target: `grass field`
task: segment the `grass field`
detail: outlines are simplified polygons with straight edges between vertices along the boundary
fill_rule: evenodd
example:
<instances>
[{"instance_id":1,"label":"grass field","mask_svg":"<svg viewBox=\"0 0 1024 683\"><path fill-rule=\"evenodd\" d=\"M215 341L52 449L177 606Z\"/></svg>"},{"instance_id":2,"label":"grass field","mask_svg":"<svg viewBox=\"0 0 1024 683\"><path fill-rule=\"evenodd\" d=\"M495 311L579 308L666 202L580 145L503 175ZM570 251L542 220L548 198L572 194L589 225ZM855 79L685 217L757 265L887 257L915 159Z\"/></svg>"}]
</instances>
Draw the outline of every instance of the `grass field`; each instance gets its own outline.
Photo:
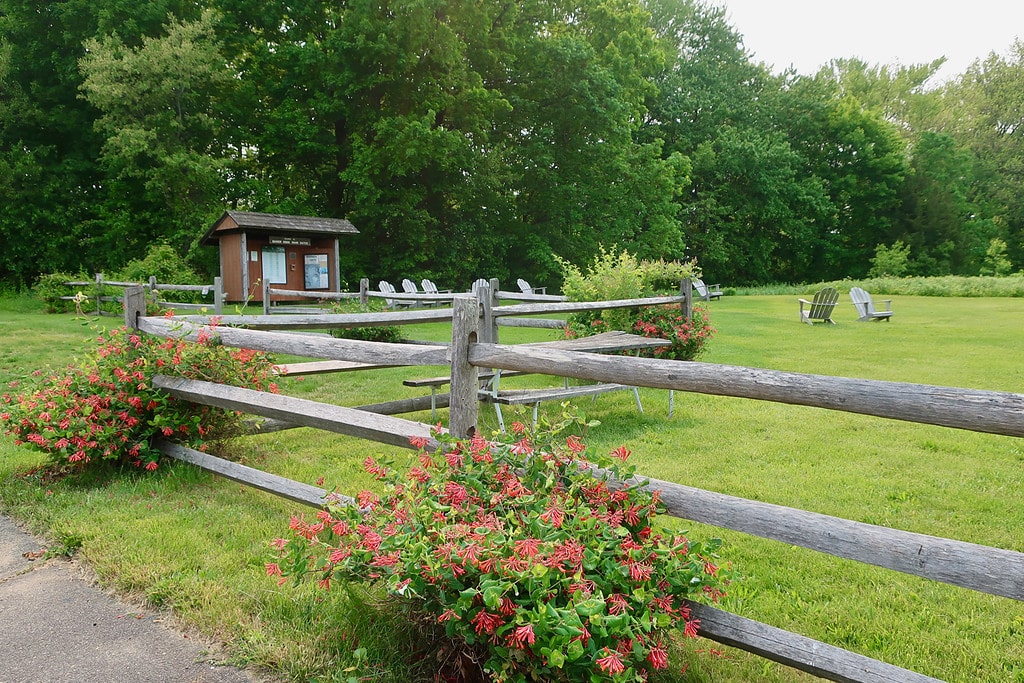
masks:
<instances>
[{"instance_id":1,"label":"grass field","mask_svg":"<svg viewBox=\"0 0 1024 683\"><path fill-rule=\"evenodd\" d=\"M182 624L227 642L233 661L267 668L288 681L346 681L358 646L367 650L357 673L381 681L429 680L431 658L411 651L402 616L374 608L372 596L355 589L323 596L308 588L278 587L263 574L272 537L285 535L296 506L180 465L168 464L152 475L83 476L51 481L30 468L43 462L39 455L0 438L0 509L50 536L56 548L75 552L94 567L104 584L172 610ZM677 393L673 418L667 417L667 392L642 389L645 413L637 414L631 395L622 391L579 403L587 415L603 422L587 436L597 449L628 445L641 473L691 486L875 524L1024 552L1024 442L1018 439L787 405ZM695 535L723 537L723 553L740 575L723 606L733 612L945 680L1024 682L1024 604L935 583L772 542L670 520ZM857 323L849 302L837 309L838 325L810 327L799 322L795 295L726 297L711 304L712 321L718 332L704 361L780 370L1018 392L1024 391L1024 299L898 296L892 323ZM233 458L309 484L320 478L350 494L369 484L359 464L385 447L306 429L242 438L232 445ZM36 314L25 299L0 302L0 380L4 385L43 365L60 365L75 355L94 332L71 317ZM345 406L420 395L400 380L440 374L438 368L407 368L285 380L282 392ZM747 654L700 641L685 644L665 682L802 681L815 679ZM552 332L502 328L502 342L551 338ZM448 328L419 326L407 331L411 338L446 340ZM495 428L494 414L483 408L482 428ZM719 657L698 650L723 650ZM429 412L410 417L429 421Z\"/></svg>"}]
</instances>

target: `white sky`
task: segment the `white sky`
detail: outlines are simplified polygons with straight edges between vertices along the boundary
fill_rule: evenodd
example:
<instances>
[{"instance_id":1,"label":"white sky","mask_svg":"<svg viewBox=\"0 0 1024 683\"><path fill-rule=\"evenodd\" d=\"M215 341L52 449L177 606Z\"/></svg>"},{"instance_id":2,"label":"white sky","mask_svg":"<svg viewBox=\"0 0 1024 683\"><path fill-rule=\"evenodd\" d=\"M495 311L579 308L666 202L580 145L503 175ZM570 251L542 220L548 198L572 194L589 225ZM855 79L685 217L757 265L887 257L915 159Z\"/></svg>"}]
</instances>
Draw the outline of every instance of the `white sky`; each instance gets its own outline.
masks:
<instances>
[{"instance_id":1,"label":"white sky","mask_svg":"<svg viewBox=\"0 0 1024 683\"><path fill-rule=\"evenodd\" d=\"M987 57L992 51L1005 55L1016 37L1024 38L1024 0L787 0L707 0L710 5L725 7L728 21L744 38L745 48L754 54L754 60L771 64L777 73L792 64L800 74L814 74L819 66L834 58L857 57L871 64L912 64L929 62L941 56L948 59L935 80L943 80L963 72L974 60Z\"/></svg>"}]
</instances>

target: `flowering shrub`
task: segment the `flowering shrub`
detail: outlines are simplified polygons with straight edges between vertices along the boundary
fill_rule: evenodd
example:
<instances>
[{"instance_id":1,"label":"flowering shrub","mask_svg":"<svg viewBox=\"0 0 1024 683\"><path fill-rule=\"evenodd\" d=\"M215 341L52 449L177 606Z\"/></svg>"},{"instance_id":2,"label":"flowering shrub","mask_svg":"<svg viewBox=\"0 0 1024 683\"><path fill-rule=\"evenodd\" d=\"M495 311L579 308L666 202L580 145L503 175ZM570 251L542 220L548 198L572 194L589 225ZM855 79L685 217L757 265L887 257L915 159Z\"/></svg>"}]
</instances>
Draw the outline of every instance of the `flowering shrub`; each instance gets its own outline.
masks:
<instances>
[{"instance_id":1,"label":"flowering shrub","mask_svg":"<svg viewBox=\"0 0 1024 683\"><path fill-rule=\"evenodd\" d=\"M176 400L152 387L152 376L158 373L274 391L270 361L264 353L221 347L213 335L203 330L198 342L142 336L121 327L98 338L99 347L83 362L47 377L20 395L4 394L0 398L0 421L19 444L28 444L49 454L53 462L83 465L105 461L119 461L155 470L160 453L149 444L153 436L163 435L204 450L207 442L230 435L239 418L236 413Z\"/></svg>"},{"instance_id":2,"label":"flowering shrub","mask_svg":"<svg viewBox=\"0 0 1024 683\"><path fill-rule=\"evenodd\" d=\"M461 661L478 660L492 681L645 681L650 671L667 667L666 637L671 628L694 637L697 626L683 600L696 597L716 599L724 588L713 553L718 542L702 543L654 532L652 522L660 507L658 494L633 484L618 489L609 485L609 472L625 481L633 472L623 464L630 452L620 447L607 456L587 456L585 443L576 435L542 444L515 425L515 436L500 442L483 439L455 440L438 432L443 448L432 455L422 450L426 440L413 443L421 448L416 463L403 473L368 457L363 466L388 486L383 499L366 490L357 496L358 508L332 504L313 519L293 518L290 526L298 538L274 541L282 556L267 566L268 575L298 579L312 575L327 589L335 579L382 582L389 594L412 606L430 624L441 624L448 636L473 651ZM598 478L584 469L592 464L606 469Z\"/></svg>"},{"instance_id":3,"label":"flowering shrub","mask_svg":"<svg viewBox=\"0 0 1024 683\"><path fill-rule=\"evenodd\" d=\"M691 318L687 321L677 306L668 305L648 308L641 311L633 325L633 331L647 337L665 339L672 342L672 346L654 350L648 354L658 358L681 360L693 360L701 354L715 331L711 326L706 308L699 306L694 306Z\"/></svg>"}]
</instances>

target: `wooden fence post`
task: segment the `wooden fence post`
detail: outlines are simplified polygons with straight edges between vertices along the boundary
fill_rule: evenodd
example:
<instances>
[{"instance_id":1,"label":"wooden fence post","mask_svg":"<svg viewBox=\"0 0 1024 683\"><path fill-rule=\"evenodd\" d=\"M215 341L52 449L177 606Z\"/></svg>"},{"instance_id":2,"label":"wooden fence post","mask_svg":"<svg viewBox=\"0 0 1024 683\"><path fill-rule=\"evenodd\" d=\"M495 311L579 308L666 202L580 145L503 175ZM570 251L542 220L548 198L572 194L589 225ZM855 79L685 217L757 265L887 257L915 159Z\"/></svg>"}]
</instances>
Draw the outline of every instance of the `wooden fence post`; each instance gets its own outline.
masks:
<instances>
[{"instance_id":1,"label":"wooden fence post","mask_svg":"<svg viewBox=\"0 0 1024 683\"><path fill-rule=\"evenodd\" d=\"M478 368L469 363L468 356L471 345L477 342L480 324L479 303L474 295L459 294L454 297L452 319L451 369L449 430L455 437L464 438L472 436L476 431L479 409L478 386Z\"/></svg>"},{"instance_id":2,"label":"wooden fence post","mask_svg":"<svg viewBox=\"0 0 1024 683\"><path fill-rule=\"evenodd\" d=\"M223 311L224 295L222 279L220 276L214 277L214 315L222 315Z\"/></svg>"},{"instance_id":3,"label":"wooden fence post","mask_svg":"<svg viewBox=\"0 0 1024 683\"><path fill-rule=\"evenodd\" d=\"M493 309L499 305L498 293L500 288L500 284L498 278L491 278L489 281L489 305L486 310L490 318L489 323L485 318L485 324L490 325L486 335L490 343L499 343L499 335L497 321L497 317L493 315Z\"/></svg>"},{"instance_id":4,"label":"wooden fence post","mask_svg":"<svg viewBox=\"0 0 1024 683\"><path fill-rule=\"evenodd\" d=\"M693 312L692 281L688 278L683 278L680 283L680 294L684 299L681 303L681 311L685 319L690 320Z\"/></svg>"},{"instance_id":5,"label":"wooden fence post","mask_svg":"<svg viewBox=\"0 0 1024 683\"><path fill-rule=\"evenodd\" d=\"M265 278L262 282L262 297L263 315L270 315L271 300L270 302L270 284L269 279Z\"/></svg>"},{"instance_id":6,"label":"wooden fence post","mask_svg":"<svg viewBox=\"0 0 1024 683\"><path fill-rule=\"evenodd\" d=\"M361 278L359 288L359 299L361 307L367 307L369 300L368 292L369 290L369 278Z\"/></svg>"},{"instance_id":7,"label":"wooden fence post","mask_svg":"<svg viewBox=\"0 0 1024 683\"><path fill-rule=\"evenodd\" d=\"M124 317L126 327L130 329L138 329L139 326L138 319L146 314L147 297L145 287L141 285L134 285L125 289L123 302L124 308Z\"/></svg>"},{"instance_id":8,"label":"wooden fence post","mask_svg":"<svg viewBox=\"0 0 1024 683\"><path fill-rule=\"evenodd\" d=\"M482 316L482 324L479 329L479 341L486 343L497 343L496 328L496 323L493 313L494 297L492 285L497 280L491 280L485 286L478 288L477 294L481 297L479 298L480 313Z\"/></svg>"},{"instance_id":9,"label":"wooden fence post","mask_svg":"<svg viewBox=\"0 0 1024 683\"><path fill-rule=\"evenodd\" d=\"M102 291L103 273L95 273L95 288L96 316L102 316Z\"/></svg>"}]
</instances>

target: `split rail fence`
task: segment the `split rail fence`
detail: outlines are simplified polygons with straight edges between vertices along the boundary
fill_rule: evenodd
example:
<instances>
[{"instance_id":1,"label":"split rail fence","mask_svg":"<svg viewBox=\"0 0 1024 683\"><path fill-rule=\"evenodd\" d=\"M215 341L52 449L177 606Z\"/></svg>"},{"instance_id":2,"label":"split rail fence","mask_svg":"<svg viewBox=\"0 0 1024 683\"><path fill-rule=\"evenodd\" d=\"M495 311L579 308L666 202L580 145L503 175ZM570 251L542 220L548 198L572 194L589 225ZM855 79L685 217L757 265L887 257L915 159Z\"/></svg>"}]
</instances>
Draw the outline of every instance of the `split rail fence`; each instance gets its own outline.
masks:
<instances>
[{"instance_id":1,"label":"split rail fence","mask_svg":"<svg viewBox=\"0 0 1024 683\"><path fill-rule=\"evenodd\" d=\"M89 288L96 307L95 314L99 316L104 314L103 303L124 303L124 297L110 294L110 288L121 288L126 289L141 286L148 290L150 300L163 307L187 310L212 309L214 315L219 315L223 312L224 294L221 277L215 277L212 285L189 285L158 283L156 276L151 276L147 283L105 280L103 273L96 273L94 281L68 281L61 284L70 287ZM212 296L211 303L186 303L164 300L160 297L160 293L170 291L197 293L203 297ZM60 296L60 300L71 301L78 300L75 295Z\"/></svg>"},{"instance_id":2,"label":"split rail fence","mask_svg":"<svg viewBox=\"0 0 1024 683\"><path fill-rule=\"evenodd\" d=\"M409 307L450 306L458 293L446 292L433 293L383 292L371 289L369 278L362 278L358 292L323 292L272 288L269 282L265 282L262 289L263 315L284 314L321 314L331 312L319 305L315 306L308 304L291 305L271 300L273 296L300 299L306 301L326 302L350 300L357 300L365 307L371 299L382 299L393 305ZM515 301L527 303L564 302L566 298L560 295L551 295L502 290L498 279L487 280L488 295L484 298L486 307L499 306L502 301ZM537 318L509 318L499 319L498 325L560 329L566 324L564 320ZM687 282L680 287L692 287L692 283Z\"/></svg>"},{"instance_id":3,"label":"split rail fence","mask_svg":"<svg viewBox=\"0 0 1024 683\"><path fill-rule=\"evenodd\" d=\"M494 368L638 386L778 402L1018 437L1024 436L1024 394L814 375L694 362L682 362L504 345L489 339L500 317L648 305L654 300L578 303L520 304L491 309L489 321L486 304L469 295L456 295L451 310L413 310L369 315L227 317L214 332L225 345L322 359L366 367L440 365L451 369L450 431L460 436L472 434L477 424L479 368ZM888 528L702 490L671 482L649 479L648 487L657 490L671 515L1014 600L1024 601L1024 553ZM920 683L939 680L705 605L692 604L701 635L831 681ZM409 448L409 436L430 437L429 425L361 409L345 408L234 387L161 376L157 385L182 399ZM164 453L241 482L316 508L324 505L328 492L166 442L160 446ZM317 327L418 323L429 321L452 322L451 345L385 344L294 333ZM143 332L163 336L195 338L207 318L186 317L175 320L145 317L141 290L126 300L126 324ZM687 296L669 298L687 307Z\"/></svg>"}]
</instances>

